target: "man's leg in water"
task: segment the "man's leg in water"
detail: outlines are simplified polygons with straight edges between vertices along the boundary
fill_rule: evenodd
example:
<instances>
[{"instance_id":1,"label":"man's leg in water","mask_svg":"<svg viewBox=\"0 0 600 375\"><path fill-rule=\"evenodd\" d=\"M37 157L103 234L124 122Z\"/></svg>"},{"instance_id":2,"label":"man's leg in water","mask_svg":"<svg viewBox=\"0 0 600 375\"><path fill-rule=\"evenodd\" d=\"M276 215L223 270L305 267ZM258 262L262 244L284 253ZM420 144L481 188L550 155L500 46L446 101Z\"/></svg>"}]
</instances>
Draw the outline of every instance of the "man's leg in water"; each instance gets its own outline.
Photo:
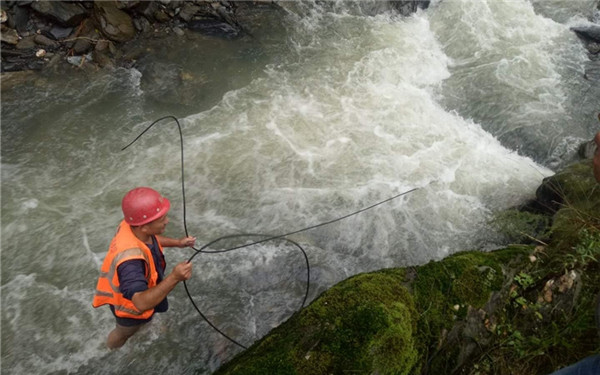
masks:
<instances>
[{"instance_id":1,"label":"man's leg in water","mask_svg":"<svg viewBox=\"0 0 600 375\"><path fill-rule=\"evenodd\" d=\"M124 345L126 341L138 331L144 324L140 324L135 326L128 327L120 325L117 323L115 328L109 333L107 341L107 345L109 349L115 349L119 348Z\"/></svg>"}]
</instances>

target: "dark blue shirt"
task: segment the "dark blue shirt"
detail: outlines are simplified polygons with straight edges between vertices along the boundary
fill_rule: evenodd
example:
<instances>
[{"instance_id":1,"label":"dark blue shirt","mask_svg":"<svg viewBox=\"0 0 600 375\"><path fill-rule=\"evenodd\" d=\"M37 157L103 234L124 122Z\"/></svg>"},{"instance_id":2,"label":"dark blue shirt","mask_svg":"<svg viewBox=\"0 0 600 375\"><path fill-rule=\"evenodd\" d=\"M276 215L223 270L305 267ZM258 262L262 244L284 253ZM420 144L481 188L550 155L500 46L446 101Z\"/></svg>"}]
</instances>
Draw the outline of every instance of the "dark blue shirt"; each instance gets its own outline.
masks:
<instances>
[{"instance_id":1,"label":"dark blue shirt","mask_svg":"<svg viewBox=\"0 0 600 375\"><path fill-rule=\"evenodd\" d=\"M131 300L135 293L144 291L148 289L148 283L146 279L146 270L145 261L134 259L122 263L117 270L120 286L119 288L124 297ZM166 266L164 256L159 249L156 237L152 235L152 244L147 244L151 251L152 256L158 275L157 283L161 282L164 277L164 273ZM168 308L168 301L166 297L154 308L156 312L165 312Z\"/></svg>"}]
</instances>

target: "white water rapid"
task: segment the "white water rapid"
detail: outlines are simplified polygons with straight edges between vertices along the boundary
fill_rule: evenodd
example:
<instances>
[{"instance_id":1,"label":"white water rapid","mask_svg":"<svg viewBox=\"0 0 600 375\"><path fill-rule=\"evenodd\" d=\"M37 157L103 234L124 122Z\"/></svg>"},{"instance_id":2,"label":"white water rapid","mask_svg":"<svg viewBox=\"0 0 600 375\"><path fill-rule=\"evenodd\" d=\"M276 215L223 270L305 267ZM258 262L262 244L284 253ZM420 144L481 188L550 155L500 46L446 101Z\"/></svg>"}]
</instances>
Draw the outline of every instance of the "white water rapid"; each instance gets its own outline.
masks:
<instances>
[{"instance_id":1,"label":"white water rapid","mask_svg":"<svg viewBox=\"0 0 600 375\"><path fill-rule=\"evenodd\" d=\"M234 42L189 34L186 38L153 41L146 50L157 50L134 68L106 72L32 75L26 84L2 89L1 355L2 374L209 374L241 350L209 327L195 312L180 284L169 297L170 307L120 349L111 353L103 345L114 321L108 309L90 307L99 267L121 217L120 200L133 186L151 186L172 200L168 236L183 237L179 136L175 123L164 120L123 153L119 151L155 119L172 113L180 119L184 136L187 226L199 246L226 234L247 233L281 234L339 217L415 187L417 191L342 221L291 237L306 249L311 265L310 301L338 281L358 273L388 267L421 264L465 249L491 249L502 244L487 225L492 213L530 200L543 178L575 157L577 143L589 140L600 127L594 115L600 108L600 91L583 78L587 56L583 45L569 28L592 19L598 0L445 0L409 17L399 17L380 3L286 3L280 25ZM297 310L304 294L305 263L300 252L291 246L274 241L230 253L196 256L189 286L197 304L215 325L248 346ZM167 270L194 254L192 249L166 249ZM150 66L160 66L162 75L176 71L174 82L154 82ZM240 244L231 240L221 246Z\"/></svg>"}]
</instances>

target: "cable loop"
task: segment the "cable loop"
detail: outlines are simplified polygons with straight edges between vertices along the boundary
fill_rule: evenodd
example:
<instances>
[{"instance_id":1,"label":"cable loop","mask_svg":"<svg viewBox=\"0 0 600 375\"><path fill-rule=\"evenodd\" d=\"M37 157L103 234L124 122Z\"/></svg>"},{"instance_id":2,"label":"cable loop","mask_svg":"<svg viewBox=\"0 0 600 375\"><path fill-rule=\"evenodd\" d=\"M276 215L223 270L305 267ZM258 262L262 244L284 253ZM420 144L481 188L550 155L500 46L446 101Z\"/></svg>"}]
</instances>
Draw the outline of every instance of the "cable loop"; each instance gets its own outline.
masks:
<instances>
[{"instance_id":1,"label":"cable loop","mask_svg":"<svg viewBox=\"0 0 600 375\"><path fill-rule=\"evenodd\" d=\"M195 252L188 260L188 263L192 261L197 254L204 253L211 254L224 253L263 243L268 241L279 240L287 241L297 247L303 254L306 263L307 275L305 293L302 303L298 311L303 308L308 297L310 285L310 264L305 250L296 242L287 238L289 236L334 223L368 210L387 202L408 194L420 188L413 188L411 189L341 217L287 233L280 235L271 236L264 234L236 234L223 236L209 242L200 248L192 247ZM183 212L183 224L186 237L189 237L187 226L186 209L184 159L184 152L183 135L180 123L176 117L169 115L158 119L153 122L132 141L120 150L123 151L132 145L157 123L165 119L172 119L176 122L178 129L180 138L181 162L181 177ZM237 238L240 237L266 237L264 239L226 249L218 250L205 250L210 246L225 239ZM248 348L227 335L212 323L201 311L193 299L187 285L184 279L184 285L188 298L201 317L216 331L228 340L244 349Z\"/></svg>"}]
</instances>

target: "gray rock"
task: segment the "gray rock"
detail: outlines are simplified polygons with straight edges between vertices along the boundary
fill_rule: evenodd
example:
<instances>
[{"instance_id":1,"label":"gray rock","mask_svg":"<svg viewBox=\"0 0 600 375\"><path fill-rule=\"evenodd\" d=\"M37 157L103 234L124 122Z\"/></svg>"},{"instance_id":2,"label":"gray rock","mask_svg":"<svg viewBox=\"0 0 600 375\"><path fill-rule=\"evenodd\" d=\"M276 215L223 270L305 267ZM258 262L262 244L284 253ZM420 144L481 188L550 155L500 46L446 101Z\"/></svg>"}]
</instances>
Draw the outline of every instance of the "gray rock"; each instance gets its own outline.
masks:
<instances>
[{"instance_id":1,"label":"gray rock","mask_svg":"<svg viewBox=\"0 0 600 375\"><path fill-rule=\"evenodd\" d=\"M150 23L145 17L140 17L142 18L137 18L133 19L133 22L136 29L140 32L146 33L151 31L152 27Z\"/></svg>"},{"instance_id":2,"label":"gray rock","mask_svg":"<svg viewBox=\"0 0 600 375\"><path fill-rule=\"evenodd\" d=\"M92 53L93 60L99 67L104 68L113 68L116 66L115 65L112 59L105 53L101 51L95 50Z\"/></svg>"},{"instance_id":3,"label":"gray rock","mask_svg":"<svg viewBox=\"0 0 600 375\"><path fill-rule=\"evenodd\" d=\"M117 3L117 7L120 9L130 9L139 5L141 1L137 0L118 0Z\"/></svg>"},{"instance_id":4,"label":"gray rock","mask_svg":"<svg viewBox=\"0 0 600 375\"><path fill-rule=\"evenodd\" d=\"M84 38L79 38L81 39L77 39L72 48L74 53L78 55L84 54L92 50L94 46L90 39Z\"/></svg>"},{"instance_id":5,"label":"gray rock","mask_svg":"<svg viewBox=\"0 0 600 375\"><path fill-rule=\"evenodd\" d=\"M136 32L132 20L128 14L118 9L114 2L108 2L96 0L94 3L96 16L97 16L101 31L107 38L117 42L125 42L135 38Z\"/></svg>"},{"instance_id":6,"label":"gray rock","mask_svg":"<svg viewBox=\"0 0 600 375\"><path fill-rule=\"evenodd\" d=\"M152 1L144 1L135 9L139 12L149 21L153 21L154 19L154 14L160 9L160 4L156 2Z\"/></svg>"},{"instance_id":7,"label":"gray rock","mask_svg":"<svg viewBox=\"0 0 600 375\"><path fill-rule=\"evenodd\" d=\"M89 18L83 22L81 27L78 30L78 34L75 42L72 47L75 54L77 55L81 55L91 51L94 46L93 43L100 39L100 35L97 33L93 23Z\"/></svg>"},{"instance_id":8,"label":"gray rock","mask_svg":"<svg viewBox=\"0 0 600 375\"><path fill-rule=\"evenodd\" d=\"M201 33L207 35L214 36L231 39L231 38L235 38L241 35L241 29L235 27L229 24L224 22L211 19L201 19L199 20L193 20L188 23L188 28L193 31Z\"/></svg>"},{"instance_id":9,"label":"gray rock","mask_svg":"<svg viewBox=\"0 0 600 375\"><path fill-rule=\"evenodd\" d=\"M93 61L92 54L90 53L91 54L76 56L68 56L66 61L75 66L80 66L86 62L90 62Z\"/></svg>"},{"instance_id":10,"label":"gray rock","mask_svg":"<svg viewBox=\"0 0 600 375\"><path fill-rule=\"evenodd\" d=\"M173 30L174 33L179 36L184 36L185 34L185 32L179 27L174 27Z\"/></svg>"},{"instance_id":11,"label":"gray rock","mask_svg":"<svg viewBox=\"0 0 600 375\"><path fill-rule=\"evenodd\" d=\"M1 27L0 40L3 42L14 45L17 45L19 41L19 37L16 30L10 28L2 24Z\"/></svg>"},{"instance_id":12,"label":"gray rock","mask_svg":"<svg viewBox=\"0 0 600 375\"><path fill-rule=\"evenodd\" d=\"M45 36L40 34L41 35L35 35L34 38L35 43L42 46L51 47L57 47L59 44L56 42Z\"/></svg>"},{"instance_id":13,"label":"gray rock","mask_svg":"<svg viewBox=\"0 0 600 375\"><path fill-rule=\"evenodd\" d=\"M585 39L583 40L589 41L600 42L600 25L587 25L589 26L571 27L571 30L575 32L579 37Z\"/></svg>"},{"instance_id":14,"label":"gray rock","mask_svg":"<svg viewBox=\"0 0 600 375\"><path fill-rule=\"evenodd\" d=\"M170 16L163 10L161 9L157 11L156 11L153 16L155 20L161 23L164 23L169 21L170 20Z\"/></svg>"},{"instance_id":15,"label":"gray rock","mask_svg":"<svg viewBox=\"0 0 600 375\"><path fill-rule=\"evenodd\" d=\"M58 23L64 26L77 26L81 21L87 17L87 10L78 4L59 1L40 0L42 1L37 1L31 4L31 8L43 16L53 20Z\"/></svg>"},{"instance_id":16,"label":"gray rock","mask_svg":"<svg viewBox=\"0 0 600 375\"><path fill-rule=\"evenodd\" d=\"M106 40L101 40L97 42L95 47L95 51L101 52L108 51L109 49L109 42Z\"/></svg>"},{"instance_id":17,"label":"gray rock","mask_svg":"<svg viewBox=\"0 0 600 375\"><path fill-rule=\"evenodd\" d=\"M593 42L589 42L586 47L590 53L594 54L595 55L599 53L600 53L600 43Z\"/></svg>"},{"instance_id":18,"label":"gray rock","mask_svg":"<svg viewBox=\"0 0 600 375\"><path fill-rule=\"evenodd\" d=\"M189 22L192 18L201 8L198 6L191 3L185 3L181 9L178 15L180 18L186 22Z\"/></svg>"},{"instance_id":19,"label":"gray rock","mask_svg":"<svg viewBox=\"0 0 600 375\"><path fill-rule=\"evenodd\" d=\"M9 15L8 23L10 27L15 29L21 34L27 30L27 26L29 19L29 9L21 6L15 6L9 10L8 17Z\"/></svg>"},{"instance_id":20,"label":"gray rock","mask_svg":"<svg viewBox=\"0 0 600 375\"><path fill-rule=\"evenodd\" d=\"M408 16L413 13L417 11L419 8L423 9L427 9L429 5L430 1L428 0L406 0L404 1L395 1L389 2L404 16Z\"/></svg>"},{"instance_id":21,"label":"gray rock","mask_svg":"<svg viewBox=\"0 0 600 375\"><path fill-rule=\"evenodd\" d=\"M34 42L35 36L33 35L31 36L25 37L20 40L19 41L16 46L17 49L21 50L34 48L36 45L35 40Z\"/></svg>"},{"instance_id":22,"label":"gray rock","mask_svg":"<svg viewBox=\"0 0 600 375\"><path fill-rule=\"evenodd\" d=\"M57 25L54 25L50 30L49 32L53 35L55 39L63 39L67 37L72 33L73 29L73 27L61 27Z\"/></svg>"}]
</instances>

